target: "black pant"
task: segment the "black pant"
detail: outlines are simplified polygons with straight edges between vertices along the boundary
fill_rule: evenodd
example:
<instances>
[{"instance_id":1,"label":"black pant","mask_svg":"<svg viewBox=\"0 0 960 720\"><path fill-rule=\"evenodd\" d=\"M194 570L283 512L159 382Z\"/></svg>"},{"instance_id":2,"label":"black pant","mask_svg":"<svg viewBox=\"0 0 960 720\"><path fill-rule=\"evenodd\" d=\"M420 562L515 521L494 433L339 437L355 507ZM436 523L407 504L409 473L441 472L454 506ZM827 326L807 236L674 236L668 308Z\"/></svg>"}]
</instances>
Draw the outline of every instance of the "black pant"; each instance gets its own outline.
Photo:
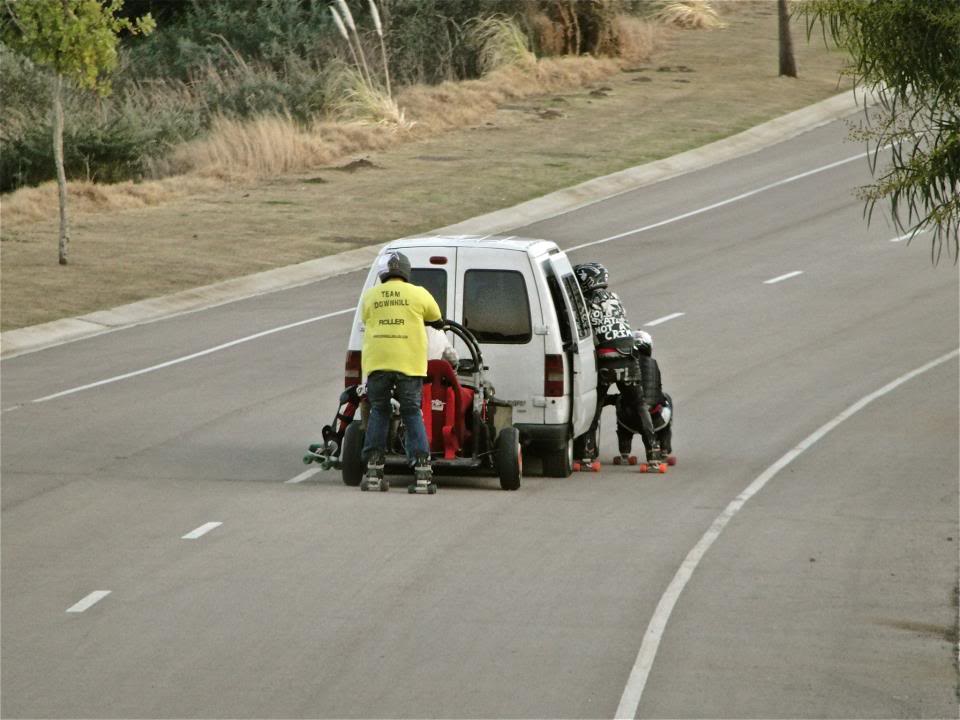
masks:
<instances>
[{"instance_id":1,"label":"black pant","mask_svg":"<svg viewBox=\"0 0 960 720\"><path fill-rule=\"evenodd\" d=\"M623 398L617 398L616 404L617 414L617 430L619 453L627 455L631 452L633 435L640 434L643 438L642 427L642 415L639 408L635 406L623 405ZM659 429L655 429L653 434L662 453L669 455L672 451L672 416L669 422ZM651 454L651 446L648 438L644 438L644 446L648 460L652 459ZM654 428L663 422L659 412L651 415L651 420L656 420L653 424ZM666 406L673 410L672 401L669 396L665 394L662 406Z\"/></svg>"},{"instance_id":2,"label":"black pant","mask_svg":"<svg viewBox=\"0 0 960 720\"><path fill-rule=\"evenodd\" d=\"M655 442L653 427L648 406L644 401L639 366L635 357L618 355L611 357L598 356L597 364L598 368L597 406L593 420L587 433L584 451L586 457L595 458L598 453L598 444L596 433L609 388L615 383L620 393L621 402L625 402L638 409L641 420L640 431L646 447Z\"/></svg>"}]
</instances>

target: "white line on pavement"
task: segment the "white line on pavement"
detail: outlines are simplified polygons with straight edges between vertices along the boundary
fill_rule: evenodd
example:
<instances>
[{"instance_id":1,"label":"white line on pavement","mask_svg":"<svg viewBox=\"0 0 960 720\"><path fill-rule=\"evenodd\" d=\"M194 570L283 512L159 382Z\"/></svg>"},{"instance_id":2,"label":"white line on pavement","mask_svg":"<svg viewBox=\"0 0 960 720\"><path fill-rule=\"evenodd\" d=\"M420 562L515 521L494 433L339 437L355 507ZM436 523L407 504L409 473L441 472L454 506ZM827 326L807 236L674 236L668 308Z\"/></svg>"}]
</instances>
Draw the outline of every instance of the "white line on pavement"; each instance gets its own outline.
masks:
<instances>
[{"instance_id":1,"label":"white line on pavement","mask_svg":"<svg viewBox=\"0 0 960 720\"><path fill-rule=\"evenodd\" d=\"M44 402L158 370L191 360L250 341L292 328L354 311L356 307L352 307L278 327L248 336L201 351L142 369L73 388L32 400L33 404ZM566 249L567 253L587 247L608 242L630 235L637 234L715 209L772 189L843 165L866 157L868 153L862 153L775 182L732 197L662 221Z\"/></svg>"},{"instance_id":2,"label":"white line on pavement","mask_svg":"<svg viewBox=\"0 0 960 720\"><path fill-rule=\"evenodd\" d=\"M685 313L681 312L677 312L651 321L644 324L645 327L650 327L658 325L667 322L671 320L685 315Z\"/></svg>"},{"instance_id":3,"label":"white line on pavement","mask_svg":"<svg viewBox=\"0 0 960 720\"><path fill-rule=\"evenodd\" d=\"M267 336L290 329L354 311L356 307L352 307L284 325L241 338L210 348L142 369L73 388L33 400L32 403L41 403L96 387L112 383L158 370L185 362Z\"/></svg>"},{"instance_id":4,"label":"white line on pavement","mask_svg":"<svg viewBox=\"0 0 960 720\"><path fill-rule=\"evenodd\" d=\"M187 534L180 539L196 539L202 536L224 523L216 521L206 523Z\"/></svg>"},{"instance_id":5,"label":"white line on pavement","mask_svg":"<svg viewBox=\"0 0 960 720\"><path fill-rule=\"evenodd\" d=\"M285 484L296 484L308 479L317 473L321 472L321 468L315 468L305 471L300 474L289 480L285 481Z\"/></svg>"},{"instance_id":6,"label":"white line on pavement","mask_svg":"<svg viewBox=\"0 0 960 720\"><path fill-rule=\"evenodd\" d=\"M913 232L909 232L905 234L891 239L890 238L889 242L898 243L911 238L915 236ZM929 230L923 230L916 233L916 236L926 234Z\"/></svg>"},{"instance_id":7,"label":"white line on pavement","mask_svg":"<svg viewBox=\"0 0 960 720\"><path fill-rule=\"evenodd\" d=\"M111 593L109 590L99 590L93 592L66 610L69 613L78 613L83 612Z\"/></svg>"},{"instance_id":8,"label":"white line on pavement","mask_svg":"<svg viewBox=\"0 0 960 720\"><path fill-rule=\"evenodd\" d=\"M960 355L959 348L903 375L876 391L859 400L806 438L767 469L738 495L713 522L707 531L686 557L659 601L642 640L641 646L616 712L615 718L634 718L645 686L668 621L680 595L703 557L730 521L754 495L758 493L778 472L843 422L877 399L887 394L908 381Z\"/></svg>"},{"instance_id":9,"label":"white line on pavement","mask_svg":"<svg viewBox=\"0 0 960 720\"><path fill-rule=\"evenodd\" d=\"M801 275L804 271L794 271L777 277L764 281L764 284L775 284L787 279Z\"/></svg>"},{"instance_id":10,"label":"white line on pavement","mask_svg":"<svg viewBox=\"0 0 960 720\"><path fill-rule=\"evenodd\" d=\"M637 234L682 220L727 205L804 178L823 172L866 157L869 153L865 152L778 181L674 217L655 223L597 240L581 244L567 249L567 253L583 248L608 242L628 236Z\"/></svg>"}]
</instances>

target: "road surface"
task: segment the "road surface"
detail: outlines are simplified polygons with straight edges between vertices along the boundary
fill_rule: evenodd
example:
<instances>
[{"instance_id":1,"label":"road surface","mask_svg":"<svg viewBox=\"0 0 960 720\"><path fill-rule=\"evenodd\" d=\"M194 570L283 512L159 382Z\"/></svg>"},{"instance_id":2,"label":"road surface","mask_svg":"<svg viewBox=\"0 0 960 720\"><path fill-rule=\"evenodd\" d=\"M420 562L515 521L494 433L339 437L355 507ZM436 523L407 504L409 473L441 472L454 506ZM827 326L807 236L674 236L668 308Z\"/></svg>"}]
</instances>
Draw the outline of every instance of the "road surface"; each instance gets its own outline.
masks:
<instances>
[{"instance_id":1,"label":"road surface","mask_svg":"<svg viewBox=\"0 0 960 720\"><path fill-rule=\"evenodd\" d=\"M353 273L4 360L2 366L2 708L3 717L614 717L955 717L958 527L958 274L955 266L930 267L926 236L907 247L880 217L867 229L852 188L870 181L866 161L839 121L748 156L620 195L514 232L557 241L577 261L604 262L635 326L651 331L667 389L676 400L675 449L680 463L663 477L607 464L601 473L553 480L529 473L518 493L501 492L495 477L448 480L437 496L359 493L330 472L302 478L301 452L332 414L342 382L343 354L364 273ZM609 461L616 445L607 415L601 453Z\"/></svg>"}]
</instances>

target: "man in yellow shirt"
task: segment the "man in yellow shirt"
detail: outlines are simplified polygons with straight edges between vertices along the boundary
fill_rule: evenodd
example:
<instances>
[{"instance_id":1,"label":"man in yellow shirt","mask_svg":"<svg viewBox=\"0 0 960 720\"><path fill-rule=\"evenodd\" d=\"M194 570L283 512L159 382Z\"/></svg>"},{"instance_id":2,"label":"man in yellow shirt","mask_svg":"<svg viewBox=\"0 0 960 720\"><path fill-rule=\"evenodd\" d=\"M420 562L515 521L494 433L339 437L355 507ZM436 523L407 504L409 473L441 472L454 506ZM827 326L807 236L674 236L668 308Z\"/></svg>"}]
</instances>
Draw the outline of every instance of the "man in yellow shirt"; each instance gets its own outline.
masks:
<instances>
[{"instance_id":1,"label":"man in yellow shirt","mask_svg":"<svg viewBox=\"0 0 960 720\"><path fill-rule=\"evenodd\" d=\"M407 457L414 466L419 485L424 478L429 485L430 455L421 408L422 385L427 371L427 342L425 324L439 326L442 322L442 314L434 298L426 289L410 283L411 267L408 257L393 250L380 257L379 270L380 284L369 288L360 299L364 336L362 350L362 371L367 380L367 397L370 407L363 452L367 465L367 481L360 487L386 489L383 472L391 412L390 398L395 392L405 429L405 442Z\"/></svg>"}]
</instances>

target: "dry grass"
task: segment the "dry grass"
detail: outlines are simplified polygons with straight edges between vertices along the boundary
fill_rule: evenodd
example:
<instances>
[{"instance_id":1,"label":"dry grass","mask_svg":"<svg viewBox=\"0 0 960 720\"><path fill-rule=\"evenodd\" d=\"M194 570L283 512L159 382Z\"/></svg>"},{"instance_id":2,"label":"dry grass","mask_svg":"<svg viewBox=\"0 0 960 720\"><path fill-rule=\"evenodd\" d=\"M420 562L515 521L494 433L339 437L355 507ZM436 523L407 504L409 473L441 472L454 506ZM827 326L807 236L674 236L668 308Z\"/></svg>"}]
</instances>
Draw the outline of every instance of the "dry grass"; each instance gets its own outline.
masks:
<instances>
[{"instance_id":1,"label":"dry grass","mask_svg":"<svg viewBox=\"0 0 960 720\"><path fill-rule=\"evenodd\" d=\"M210 180L197 177L183 178L168 178L137 183L131 181L108 185L104 185L86 181L71 181L68 185L68 207L71 214L85 214L111 212L154 207L193 193L208 191L220 184ZM56 182L49 182L36 187L25 188L4 196L2 207L3 222L9 226L19 227L25 224L47 221L58 217L58 193Z\"/></svg>"},{"instance_id":2,"label":"dry grass","mask_svg":"<svg viewBox=\"0 0 960 720\"><path fill-rule=\"evenodd\" d=\"M663 43L660 30L657 26L633 16L619 15L615 20L615 31L618 57L625 63L633 64L648 60L651 56Z\"/></svg>"},{"instance_id":3,"label":"dry grass","mask_svg":"<svg viewBox=\"0 0 960 720\"><path fill-rule=\"evenodd\" d=\"M615 74L620 66L614 59L576 58L547 58L527 66L508 65L493 71L481 80L404 88L398 95L387 118L377 119L377 112L367 113L367 121L341 122L318 122L306 128L287 116L266 116L253 120L216 119L208 136L179 146L158 171L162 174L178 173L230 179L265 178L332 164L359 152L379 151L405 140L422 138L436 132L465 127L480 122L496 110L498 105L510 100L581 86Z\"/></svg>"},{"instance_id":4,"label":"dry grass","mask_svg":"<svg viewBox=\"0 0 960 720\"><path fill-rule=\"evenodd\" d=\"M717 29L725 26L718 16L716 11L708 0L679 0L667 3L654 17L664 24L684 29Z\"/></svg>"}]
</instances>

